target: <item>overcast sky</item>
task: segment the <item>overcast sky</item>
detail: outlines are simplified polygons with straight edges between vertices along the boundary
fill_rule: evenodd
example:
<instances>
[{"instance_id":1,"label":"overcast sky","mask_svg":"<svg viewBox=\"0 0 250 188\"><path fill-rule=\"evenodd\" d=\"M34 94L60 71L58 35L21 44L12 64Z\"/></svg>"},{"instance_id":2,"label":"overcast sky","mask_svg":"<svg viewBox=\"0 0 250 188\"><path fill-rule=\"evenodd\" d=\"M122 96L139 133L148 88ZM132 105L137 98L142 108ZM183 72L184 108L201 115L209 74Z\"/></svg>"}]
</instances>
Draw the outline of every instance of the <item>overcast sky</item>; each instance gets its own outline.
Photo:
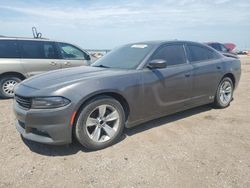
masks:
<instances>
[{"instance_id":1,"label":"overcast sky","mask_svg":"<svg viewBox=\"0 0 250 188\"><path fill-rule=\"evenodd\" d=\"M215 1L207 0L159 0L155 1L151 0L81 0L62 0L58 1L48 0L39 1L31 0L24 0L20 1L16 0L0 0L0 35L15 36L32 36L31 27L36 26L43 35L43 37L75 43L85 48L111 48L125 43L149 40L168 40L175 39L190 40L204 42L208 41L231 42L235 43L239 49L250 48L250 0L219 0Z\"/></svg>"}]
</instances>

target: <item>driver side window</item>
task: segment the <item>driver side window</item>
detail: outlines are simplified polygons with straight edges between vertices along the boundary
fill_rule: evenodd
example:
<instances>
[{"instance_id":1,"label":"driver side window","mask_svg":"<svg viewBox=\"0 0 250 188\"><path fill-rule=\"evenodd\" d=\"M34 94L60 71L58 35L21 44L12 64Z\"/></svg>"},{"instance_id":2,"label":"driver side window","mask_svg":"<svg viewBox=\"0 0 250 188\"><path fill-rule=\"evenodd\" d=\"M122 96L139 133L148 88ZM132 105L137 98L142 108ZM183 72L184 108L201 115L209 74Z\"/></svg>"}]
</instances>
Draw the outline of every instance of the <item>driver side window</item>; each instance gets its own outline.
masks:
<instances>
[{"instance_id":1,"label":"driver side window","mask_svg":"<svg viewBox=\"0 0 250 188\"><path fill-rule=\"evenodd\" d=\"M61 53L63 59L71 59L75 60L73 59L85 60L86 58L86 54L82 51L74 46L66 43L58 43L59 47L59 49Z\"/></svg>"},{"instance_id":2,"label":"driver side window","mask_svg":"<svg viewBox=\"0 0 250 188\"><path fill-rule=\"evenodd\" d=\"M153 56L151 60L160 59L165 60L167 62L167 66L172 66L176 65L185 64L187 62L186 59L184 49L182 44L179 44L175 45L170 45L164 46L157 50L155 54Z\"/></svg>"}]
</instances>

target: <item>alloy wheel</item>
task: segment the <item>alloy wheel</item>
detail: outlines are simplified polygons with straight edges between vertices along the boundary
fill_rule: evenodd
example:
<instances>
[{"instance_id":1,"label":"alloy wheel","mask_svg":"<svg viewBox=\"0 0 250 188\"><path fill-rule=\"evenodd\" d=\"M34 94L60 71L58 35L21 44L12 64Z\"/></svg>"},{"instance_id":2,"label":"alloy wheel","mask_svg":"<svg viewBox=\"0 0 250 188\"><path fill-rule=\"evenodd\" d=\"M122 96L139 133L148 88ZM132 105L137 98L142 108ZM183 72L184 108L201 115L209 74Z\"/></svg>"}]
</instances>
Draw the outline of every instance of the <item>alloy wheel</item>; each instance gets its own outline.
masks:
<instances>
[{"instance_id":1,"label":"alloy wheel","mask_svg":"<svg viewBox=\"0 0 250 188\"><path fill-rule=\"evenodd\" d=\"M232 85L229 81L225 80L221 85L220 87L219 94L220 101L224 104L228 104L231 101L233 89Z\"/></svg>"},{"instance_id":2,"label":"alloy wheel","mask_svg":"<svg viewBox=\"0 0 250 188\"><path fill-rule=\"evenodd\" d=\"M120 119L118 111L112 106L110 105L100 105L95 108L88 116L86 121L86 125L87 133L90 139L95 142L99 143L107 141L111 139L115 136L118 129Z\"/></svg>"}]
</instances>

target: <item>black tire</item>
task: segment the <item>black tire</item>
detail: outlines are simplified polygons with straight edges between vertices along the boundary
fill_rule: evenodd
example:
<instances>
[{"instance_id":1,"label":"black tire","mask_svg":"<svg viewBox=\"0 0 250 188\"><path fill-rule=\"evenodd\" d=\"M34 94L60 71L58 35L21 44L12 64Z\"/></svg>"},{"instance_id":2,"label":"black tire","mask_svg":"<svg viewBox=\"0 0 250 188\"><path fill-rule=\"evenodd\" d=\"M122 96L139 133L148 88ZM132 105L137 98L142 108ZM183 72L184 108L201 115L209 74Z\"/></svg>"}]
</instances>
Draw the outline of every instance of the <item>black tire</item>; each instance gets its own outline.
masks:
<instances>
[{"instance_id":1,"label":"black tire","mask_svg":"<svg viewBox=\"0 0 250 188\"><path fill-rule=\"evenodd\" d=\"M22 81L20 78L13 76L4 76L6 77L2 77L0 80L0 97L3 98L7 99L8 98L12 98L14 97L14 93L8 93L4 88L4 87L6 83L7 82L9 81L19 83Z\"/></svg>"},{"instance_id":2,"label":"black tire","mask_svg":"<svg viewBox=\"0 0 250 188\"><path fill-rule=\"evenodd\" d=\"M234 85L231 79L232 78L226 77L224 77L221 81L219 85L218 86L215 97L214 103L214 107L222 109L223 108L225 108L229 106L231 101L232 101L233 97ZM224 82L230 83L231 86L230 87L232 88L230 97L227 98L229 98L227 102L223 102L220 97L220 90L223 84L224 83L226 83Z\"/></svg>"},{"instance_id":3,"label":"black tire","mask_svg":"<svg viewBox=\"0 0 250 188\"><path fill-rule=\"evenodd\" d=\"M75 136L78 141L81 144L86 148L90 150L96 150L105 148L112 145L117 142L120 138L124 128L125 120L125 115L124 110L122 106L118 101L111 97L107 96L99 96L90 101L83 107L79 113L74 129ZM116 128L117 126L116 131L113 135L112 138L110 136L109 140L100 142L96 141L94 141L90 134L90 127L93 130L92 135L95 130L97 126L88 126L87 128L86 122L87 124L87 120L92 114L96 113L94 109L98 110L99 115L96 116L101 116L100 115L99 108L97 108L103 105L107 105L106 111L110 110L107 108L111 107L115 109L119 118L119 120L115 120ZM104 137L108 138L108 133L106 136L105 133L106 133L104 129L105 127L102 128L98 127L103 131L99 134L104 134L100 139ZM95 120L97 121L98 117ZM98 126L101 126L99 123Z\"/></svg>"}]
</instances>

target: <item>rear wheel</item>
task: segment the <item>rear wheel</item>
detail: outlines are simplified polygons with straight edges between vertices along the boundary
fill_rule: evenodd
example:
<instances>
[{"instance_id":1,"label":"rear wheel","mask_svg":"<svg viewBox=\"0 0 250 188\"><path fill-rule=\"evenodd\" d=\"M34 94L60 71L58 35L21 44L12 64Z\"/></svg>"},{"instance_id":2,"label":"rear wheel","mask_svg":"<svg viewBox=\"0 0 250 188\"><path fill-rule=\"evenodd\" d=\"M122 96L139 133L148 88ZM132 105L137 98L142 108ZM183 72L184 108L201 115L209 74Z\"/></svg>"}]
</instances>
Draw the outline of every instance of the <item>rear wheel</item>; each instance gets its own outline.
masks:
<instances>
[{"instance_id":1,"label":"rear wheel","mask_svg":"<svg viewBox=\"0 0 250 188\"><path fill-rule=\"evenodd\" d=\"M222 79L217 89L216 95L215 97L215 101L214 103L216 107L221 108L225 108L230 105L230 103L232 100L233 96L233 92L234 86L232 80L228 77L226 77Z\"/></svg>"},{"instance_id":2,"label":"rear wheel","mask_svg":"<svg viewBox=\"0 0 250 188\"><path fill-rule=\"evenodd\" d=\"M14 88L20 81L21 83L21 79L17 77L13 76L7 76L2 78L1 77L0 84L0 97L5 98L10 98L14 97Z\"/></svg>"},{"instance_id":3,"label":"rear wheel","mask_svg":"<svg viewBox=\"0 0 250 188\"><path fill-rule=\"evenodd\" d=\"M94 150L101 149L109 146L117 142L121 135L123 131L125 122L125 114L123 108L120 103L116 100L110 97L105 96L101 96L92 100L87 104L85 106L80 113L77 120L75 130L75 135L78 141L84 146L89 149Z\"/></svg>"}]
</instances>

